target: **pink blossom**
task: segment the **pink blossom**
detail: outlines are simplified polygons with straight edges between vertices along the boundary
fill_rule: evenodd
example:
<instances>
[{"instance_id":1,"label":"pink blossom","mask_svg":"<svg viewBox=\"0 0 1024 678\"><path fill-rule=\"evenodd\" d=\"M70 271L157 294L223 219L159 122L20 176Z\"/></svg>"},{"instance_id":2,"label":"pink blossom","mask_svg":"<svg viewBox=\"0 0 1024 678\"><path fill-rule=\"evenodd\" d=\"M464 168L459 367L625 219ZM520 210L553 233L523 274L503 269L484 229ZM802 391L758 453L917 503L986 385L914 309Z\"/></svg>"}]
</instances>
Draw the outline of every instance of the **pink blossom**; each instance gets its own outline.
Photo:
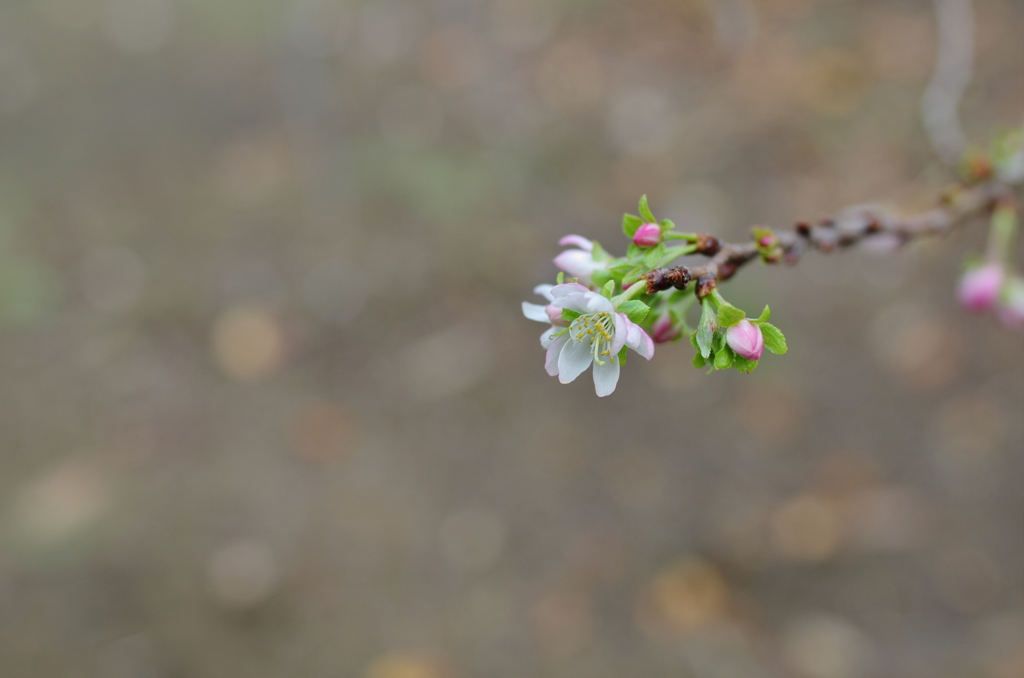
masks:
<instances>
[{"instance_id":1,"label":"pink blossom","mask_svg":"<svg viewBox=\"0 0 1024 678\"><path fill-rule=\"evenodd\" d=\"M604 265L594 260L593 253L593 242L579 235L566 235L558 241L560 245L572 245L579 249L567 249L554 258L554 263L563 271L586 285L593 284L592 275L595 271L604 268Z\"/></svg>"},{"instance_id":2,"label":"pink blossom","mask_svg":"<svg viewBox=\"0 0 1024 678\"><path fill-rule=\"evenodd\" d=\"M639 227L633 236L632 242L639 247L651 247L655 246L661 242L661 229L656 223L645 223Z\"/></svg>"},{"instance_id":3,"label":"pink blossom","mask_svg":"<svg viewBox=\"0 0 1024 678\"><path fill-rule=\"evenodd\" d=\"M1005 278L1003 267L996 263L989 263L967 271L961 278L958 289L958 299L963 307L972 312L980 312L989 309L997 300Z\"/></svg>"},{"instance_id":4,"label":"pink blossom","mask_svg":"<svg viewBox=\"0 0 1024 678\"><path fill-rule=\"evenodd\" d=\"M764 346L764 341L762 333L759 327L745 318L736 325L729 327L726 333L726 341L735 353L744 358L755 361L760 359Z\"/></svg>"},{"instance_id":5,"label":"pink blossom","mask_svg":"<svg viewBox=\"0 0 1024 678\"><path fill-rule=\"evenodd\" d=\"M652 328L652 338L655 343L664 343L675 340L681 335L681 331L673 325L672 319L670 315L666 314L658 318L655 322Z\"/></svg>"}]
</instances>

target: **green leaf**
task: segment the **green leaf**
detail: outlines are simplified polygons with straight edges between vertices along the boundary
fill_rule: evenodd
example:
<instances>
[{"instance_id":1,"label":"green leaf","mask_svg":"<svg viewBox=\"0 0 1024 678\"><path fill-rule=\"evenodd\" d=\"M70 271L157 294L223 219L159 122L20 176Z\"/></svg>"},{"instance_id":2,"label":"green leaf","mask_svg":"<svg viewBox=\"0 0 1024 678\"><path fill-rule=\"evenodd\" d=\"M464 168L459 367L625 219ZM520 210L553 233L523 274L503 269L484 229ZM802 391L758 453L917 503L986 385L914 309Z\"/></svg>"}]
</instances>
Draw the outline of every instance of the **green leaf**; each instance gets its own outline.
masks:
<instances>
[{"instance_id":1,"label":"green leaf","mask_svg":"<svg viewBox=\"0 0 1024 678\"><path fill-rule=\"evenodd\" d=\"M659 222L659 226L663 234L673 229L675 226L673 222L667 219L664 219Z\"/></svg>"},{"instance_id":2,"label":"green leaf","mask_svg":"<svg viewBox=\"0 0 1024 678\"><path fill-rule=\"evenodd\" d=\"M564 282L565 276L563 271L560 271L556 277L556 281L558 285L564 284Z\"/></svg>"},{"instance_id":3,"label":"green leaf","mask_svg":"<svg viewBox=\"0 0 1024 678\"><path fill-rule=\"evenodd\" d=\"M613 278L620 280L634 268L634 266L627 263L619 264L610 268L609 271Z\"/></svg>"},{"instance_id":4,"label":"green leaf","mask_svg":"<svg viewBox=\"0 0 1024 678\"><path fill-rule=\"evenodd\" d=\"M645 223L657 223L657 222L649 207L646 195L643 195L639 202L639 210L641 218L643 219Z\"/></svg>"},{"instance_id":5,"label":"green leaf","mask_svg":"<svg viewBox=\"0 0 1024 678\"><path fill-rule=\"evenodd\" d=\"M591 255L594 260L599 262L603 262L614 259L598 242L594 241L592 250L591 251Z\"/></svg>"},{"instance_id":6,"label":"green leaf","mask_svg":"<svg viewBox=\"0 0 1024 678\"><path fill-rule=\"evenodd\" d=\"M716 352L714 359L714 365L716 369L721 370L729 369L733 364L735 355L731 348L725 347L724 349Z\"/></svg>"},{"instance_id":7,"label":"green leaf","mask_svg":"<svg viewBox=\"0 0 1024 678\"><path fill-rule=\"evenodd\" d=\"M602 295L610 299L614 295L616 284L614 280L608 280L603 286L601 290Z\"/></svg>"},{"instance_id":8,"label":"green leaf","mask_svg":"<svg viewBox=\"0 0 1024 678\"><path fill-rule=\"evenodd\" d=\"M699 369L704 367L708 363L699 351L695 355L692 361L693 366Z\"/></svg>"},{"instance_id":9,"label":"green leaf","mask_svg":"<svg viewBox=\"0 0 1024 678\"><path fill-rule=\"evenodd\" d=\"M619 361L620 367L625 366L627 359L627 348L624 346L620 351L618 355L618 359Z\"/></svg>"},{"instance_id":10,"label":"green leaf","mask_svg":"<svg viewBox=\"0 0 1024 678\"><path fill-rule=\"evenodd\" d=\"M760 324L767 321L770 317L770 308L766 305L764 309L758 318L752 322Z\"/></svg>"},{"instance_id":11,"label":"green leaf","mask_svg":"<svg viewBox=\"0 0 1024 678\"><path fill-rule=\"evenodd\" d=\"M702 356L706 359L711 355L712 343L714 337L716 313L711 303L706 302L702 304L702 310L701 319L695 334L698 347Z\"/></svg>"},{"instance_id":12,"label":"green leaf","mask_svg":"<svg viewBox=\"0 0 1024 678\"><path fill-rule=\"evenodd\" d=\"M620 304L616 310L618 312L625 313L630 321L638 324L644 321L650 310L650 306L638 300L629 300Z\"/></svg>"},{"instance_id":13,"label":"green leaf","mask_svg":"<svg viewBox=\"0 0 1024 678\"><path fill-rule=\"evenodd\" d=\"M612 272L602 269L594 271L591 275L591 277L596 286L606 286L610 284L614 285L616 279Z\"/></svg>"},{"instance_id":14,"label":"green leaf","mask_svg":"<svg viewBox=\"0 0 1024 678\"><path fill-rule=\"evenodd\" d=\"M632 238L638 229L643 223L642 219L636 216L629 214L624 214L622 224L623 230L626 236Z\"/></svg>"},{"instance_id":15,"label":"green leaf","mask_svg":"<svg viewBox=\"0 0 1024 678\"><path fill-rule=\"evenodd\" d=\"M741 372L748 373L752 372L758 365L758 361L752 361L742 357L734 353L733 356L733 367Z\"/></svg>"},{"instance_id":16,"label":"green leaf","mask_svg":"<svg viewBox=\"0 0 1024 678\"><path fill-rule=\"evenodd\" d=\"M582 314L565 308L563 308L561 312L562 319L571 324L571 323Z\"/></svg>"},{"instance_id":17,"label":"green leaf","mask_svg":"<svg viewBox=\"0 0 1024 678\"><path fill-rule=\"evenodd\" d=\"M712 347L714 352L718 352L724 350L727 344L727 340L725 332L716 332L714 336Z\"/></svg>"},{"instance_id":18,"label":"green leaf","mask_svg":"<svg viewBox=\"0 0 1024 678\"><path fill-rule=\"evenodd\" d=\"M645 273L647 273L647 269L641 265L633 268L630 272L623 276L622 283L623 287L627 288L642 278Z\"/></svg>"},{"instance_id":19,"label":"green leaf","mask_svg":"<svg viewBox=\"0 0 1024 678\"><path fill-rule=\"evenodd\" d=\"M693 347L699 351L700 349L699 345L697 341L696 332L694 332L689 335L689 340Z\"/></svg>"},{"instance_id":20,"label":"green leaf","mask_svg":"<svg viewBox=\"0 0 1024 678\"><path fill-rule=\"evenodd\" d=\"M637 258L642 257L646 250L638 246L631 242L628 246L626 254L627 259L631 261Z\"/></svg>"},{"instance_id":21,"label":"green leaf","mask_svg":"<svg viewBox=\"0 0 1024 678\"><path fill-rule=\"evenodd\" d=\"M764 346L773 353L780 355L786 353L788 349L786 341L782 332L776 327L769 323L765 322L760 324L760 328L764 338Z\"/></svg>"},{"instance_id":22,"label":"green leaf","mask_svg":"<svg viewBox=\"0 0 1024 678\"><path fill-rule=\"evenodd\" d=\"M660 243L652 248L643 256L642 263L648 269L652 269L656 267L659 261L665 254L667 249L664 243Z\"/></svg>"},{"instance_id":23,"label":"green leaf","mask_svg":"<svg viewBox=\"0 0 1024 678\"><path fill-rule=\"evenodd\" d=\"M736 325L745 318L745 312L730 304L724 302L719 308L717 317L720 327L730 327Z\"/></svg>"}]
</instances>

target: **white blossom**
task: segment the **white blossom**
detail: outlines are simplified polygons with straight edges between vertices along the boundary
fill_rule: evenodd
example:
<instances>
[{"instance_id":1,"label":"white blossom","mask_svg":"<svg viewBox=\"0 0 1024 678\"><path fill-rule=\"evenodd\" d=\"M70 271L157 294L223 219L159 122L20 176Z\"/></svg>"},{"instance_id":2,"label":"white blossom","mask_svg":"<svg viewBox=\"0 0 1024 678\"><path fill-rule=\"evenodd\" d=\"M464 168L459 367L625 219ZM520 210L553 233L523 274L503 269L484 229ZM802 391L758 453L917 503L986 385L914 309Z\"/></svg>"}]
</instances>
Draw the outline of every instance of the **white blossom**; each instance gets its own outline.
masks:
<instances>
[{"instance_id":1,"label":"white blossom","mask_svg":"<svg viewBox=\"0 0 1024 678\"><path fill-rule=\"evenodd\" d=\"M542 322L552 322L551 326L541 337L541 344L547 350L545 367L549 375L558 377L561 383L570 383L593 364L595 389L598 396L609 396L616 388L620 369L619 353L625 345L649 360L653 357L654 343L644 330L634 323L623 313L617 313L610 300L580 284L569 283L555 286L540 286L534 290L552 302L546 306L523 302L523 312L527 318ZM555 323L552 317L553 309L564 309L578 315L568 325L560 316Z\"/></svg>"}]
</instances>

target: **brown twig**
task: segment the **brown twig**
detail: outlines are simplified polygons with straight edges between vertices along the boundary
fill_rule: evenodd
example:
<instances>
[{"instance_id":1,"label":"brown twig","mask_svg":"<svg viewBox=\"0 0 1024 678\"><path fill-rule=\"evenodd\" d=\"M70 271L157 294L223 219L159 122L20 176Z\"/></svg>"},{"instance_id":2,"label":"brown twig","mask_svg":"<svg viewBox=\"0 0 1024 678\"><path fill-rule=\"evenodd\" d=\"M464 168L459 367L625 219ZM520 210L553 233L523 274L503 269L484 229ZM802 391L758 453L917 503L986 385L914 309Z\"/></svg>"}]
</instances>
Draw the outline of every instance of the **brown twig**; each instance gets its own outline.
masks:
<instances>
[{"instance_id":1,"label":"brown twig","mask_svg":"<svg viewBox=\"0 0 1024 678\"><path fill-rule=\"evenodd\" d=\"M813 248L826 253L871 239L887 237L898 245L920 236L945 233L961 222L991 210L997 201L1010 196L1012 187L1003 181L989 180L949 192L944 198L941 206L920 214L903 216L894 214L877 205L857 205L845 208L834 216L824 217L815 225L798 221L793 231L775 234L761 226L754 229L764 234L757 240L741 243L720 243L712 236L700 234L698 242L714 242L719 246L712 251L700 252L711 257L705 264L693 267L681 266L657 269L646 274L647 293L651 294L671 288L685 289L691 280L728 280L743 266L758 256L767 263L797 263L806 249ZM705 282L698 291L708 293L715 285Z\"/></svg>"}]
</instances>

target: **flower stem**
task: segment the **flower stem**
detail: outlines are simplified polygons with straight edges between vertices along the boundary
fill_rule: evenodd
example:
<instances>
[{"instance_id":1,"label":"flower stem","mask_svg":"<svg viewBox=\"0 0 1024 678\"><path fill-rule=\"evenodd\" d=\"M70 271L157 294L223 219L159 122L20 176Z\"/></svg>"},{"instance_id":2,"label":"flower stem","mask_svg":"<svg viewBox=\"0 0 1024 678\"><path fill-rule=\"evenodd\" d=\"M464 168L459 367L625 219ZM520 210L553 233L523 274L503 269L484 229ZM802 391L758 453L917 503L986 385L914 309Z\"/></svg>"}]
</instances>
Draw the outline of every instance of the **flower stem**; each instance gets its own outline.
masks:
<instances>
[{"instance_id":1,"label":"flower stem","mask_svg":"<svg viewBox=\"0 0 1024 678\"><path fill-rule=\"evenodd\" d=\"M641 280L633 284L622 293L611 299L612 302L616 307L623 302L630 300L646 289L646 280Z\"/></svg>"},{"instance_id":2,"label":"flower stem","mask_svg":"<svg viewBox=\"0 0 1024 678\"><path fill-rule=\"evenodd\" d=\"M712 289L709 295L714 302L717 308L730 305L717 289Z\"/></svg>"},{"instance_id":3,"label":"flower stem","mask_svg":"<svg viewBox=\"0 0 1024 678\"><path fill-rule=\"evenodd\" d=\"M988 256L990 260L999 262L1005 266L1010 266L1012 262L1012 247L1019 225L1019 216L1017 206L1013 199L1007 197L998 201L992 214L988 239Z\"/></svg>"}]
</instances>

